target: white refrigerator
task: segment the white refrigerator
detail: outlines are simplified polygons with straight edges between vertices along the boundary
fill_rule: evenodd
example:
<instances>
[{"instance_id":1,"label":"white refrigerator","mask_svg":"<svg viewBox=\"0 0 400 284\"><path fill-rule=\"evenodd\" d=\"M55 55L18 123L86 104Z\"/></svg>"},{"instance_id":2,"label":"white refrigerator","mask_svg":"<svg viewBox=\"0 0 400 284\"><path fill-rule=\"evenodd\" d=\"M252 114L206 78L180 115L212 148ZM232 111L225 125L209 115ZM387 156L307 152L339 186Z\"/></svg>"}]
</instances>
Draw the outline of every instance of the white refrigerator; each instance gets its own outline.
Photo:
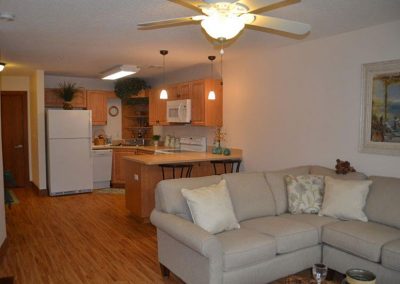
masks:
<instances>
[{"instance_id":1,"label":"white refrigerator","mask_svg":"<svg viewBox=\"0 0 400 284\"><path fill-rule=\"evenodd\" d=\"M47 136L47 165L48 187L50 196L54 196L87 192L91 192L93 188L93 164L91 154L92 126L91 119L91 110L47 110L46 116Z\"/></svg>"}]
</instances>

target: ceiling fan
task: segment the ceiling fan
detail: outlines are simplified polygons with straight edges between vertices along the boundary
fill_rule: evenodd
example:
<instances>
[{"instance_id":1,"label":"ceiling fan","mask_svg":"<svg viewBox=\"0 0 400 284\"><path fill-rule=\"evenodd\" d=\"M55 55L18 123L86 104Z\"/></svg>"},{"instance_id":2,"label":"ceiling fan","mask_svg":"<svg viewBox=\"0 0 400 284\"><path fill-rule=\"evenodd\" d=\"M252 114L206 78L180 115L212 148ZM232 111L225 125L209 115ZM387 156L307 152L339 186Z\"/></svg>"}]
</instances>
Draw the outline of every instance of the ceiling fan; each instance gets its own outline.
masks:
<instances>
[{"instance_id":1,"label":"ceiling fan","mask_svg":"<svg viewBox=\"0 0 400 284\"><path fill-rule=\"evenodd\" d=\"M286 0L198 0L177 0L176 2L180 2L184 5L202 12L204 15L200 15L142 23L137 26L145 29L150 29L159 28L176 24L180 24L191 23L200 21L203 28L212 38L222 41L228 40L236 37L239 33L246 25L250 26L270 29L298 35L304 35L310 31L311 26L306 24L274 17L265 16L253 13L252 12L285 2L290 2Z\"/></svg>"}]
</instances>

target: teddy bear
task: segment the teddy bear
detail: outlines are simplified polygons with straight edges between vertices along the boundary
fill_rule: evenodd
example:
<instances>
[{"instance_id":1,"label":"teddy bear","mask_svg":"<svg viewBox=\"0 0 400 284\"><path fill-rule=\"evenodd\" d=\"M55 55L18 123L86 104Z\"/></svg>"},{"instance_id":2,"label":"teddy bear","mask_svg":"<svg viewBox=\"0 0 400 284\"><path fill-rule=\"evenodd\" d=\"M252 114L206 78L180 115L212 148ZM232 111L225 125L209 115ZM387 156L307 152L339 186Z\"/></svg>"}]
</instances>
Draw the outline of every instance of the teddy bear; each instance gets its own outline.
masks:
<instances>
[{"instance_id":1,"label":"teddy bear","mask_svg":"<svg viewBox=\"0 0 400 284\"><path fill-rule=\"evenodd\" d=\"M350 172L356 172L356 171L351 165L350 167L350 162L346 161L343 161L339 159L337 159L336 162L337 163L335 167L336 169L336 173L338 174L342 174L344 175Z\"/></svg>"}]
</instances>

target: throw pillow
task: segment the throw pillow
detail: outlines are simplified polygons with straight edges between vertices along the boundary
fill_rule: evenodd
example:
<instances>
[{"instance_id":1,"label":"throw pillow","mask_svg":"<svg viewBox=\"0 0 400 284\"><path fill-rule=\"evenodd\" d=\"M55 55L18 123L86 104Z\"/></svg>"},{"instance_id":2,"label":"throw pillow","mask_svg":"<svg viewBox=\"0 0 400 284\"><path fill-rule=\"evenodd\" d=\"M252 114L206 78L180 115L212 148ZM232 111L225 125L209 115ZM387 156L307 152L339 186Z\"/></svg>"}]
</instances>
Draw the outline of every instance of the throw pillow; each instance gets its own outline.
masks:
<instances>
[{"instance_id":1,"label":"throw pillow","mask_svg":"<svg viewBox=\"0 0 400 284\"><path fill-rule=\"evenodd\" d=\"M185 188L181 190L182 194L186 200L190 210L194 223L201 227L205 230L212 234L215 234L226 230L239 229L240 226L235 216L229 192L226 186L226 181L222 180L220 183L206 187L190 190Z\"/></svg>"},{"instance_id":2,"label":"throw pillow","mask_svg":"<svg viewBox=\"0 0 400 284\"><path fill-rule=\"evenodd\" d=\"M325 179L325 190L323 203L319 214L322 215L333 217L345 220L358 220L366 222L369 220L363 211L366 203L366 199L369 191L369 187L373 182L370 180L342 180L336 179L326 176Z\"/></svg>"},{"instance_id":3,"label":"throw pillow","mask_svg":"<svg viewBox=\"0 0 400 284\"><path fill-rule=\"evenodd\" d=\"M299 176L287 175L285 177L287 193L288 193L288 209L291 214L311 213L315 214L319 212L322 204L324 184L324 177L315 175L303 175Z\"/></svg>"}]
</instances>

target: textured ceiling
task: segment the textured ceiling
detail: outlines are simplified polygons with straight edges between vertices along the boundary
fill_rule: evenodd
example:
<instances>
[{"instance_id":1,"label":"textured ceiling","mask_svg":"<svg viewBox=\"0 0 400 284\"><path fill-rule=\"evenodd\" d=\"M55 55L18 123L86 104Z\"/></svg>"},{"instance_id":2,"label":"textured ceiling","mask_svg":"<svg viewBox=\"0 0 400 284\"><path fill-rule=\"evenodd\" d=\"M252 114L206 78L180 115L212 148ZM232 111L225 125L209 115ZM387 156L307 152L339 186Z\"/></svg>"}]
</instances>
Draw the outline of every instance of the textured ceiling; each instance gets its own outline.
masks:
<instances>
[{"instance_id":1,"label":"textured ceiling","mask_svg":"<svg viewBox=\"0 0 400 284\"><path fill-rule=\"evenodd\" d=\"M217 54L217 49L197 24L143 31L137 29L137 24L141 22L194 15L199 13L172 1L162 0L0 0L0 12L13 12L16 16L16 22L0 22L0 48L3 60L9 63L7 74L15 74L30 69L43 69L48 74L59 74L94 77L98 77L100 72L119 64L131 64L145 66L161 64L162 60L159 49L167 49L171 52L167 57L167 70L176 70L207 62L207 55ZM312 27L311 33L303 39L294 39L267 32L247 29L226 49L227 59L260 49L272 48L345 32L400 19L400 0L305 0L268 11L262 11L263 14L309 23ZM147 77L159 74L160 68L145 68L137 76Z\"/></svg>"}]
</instances>

